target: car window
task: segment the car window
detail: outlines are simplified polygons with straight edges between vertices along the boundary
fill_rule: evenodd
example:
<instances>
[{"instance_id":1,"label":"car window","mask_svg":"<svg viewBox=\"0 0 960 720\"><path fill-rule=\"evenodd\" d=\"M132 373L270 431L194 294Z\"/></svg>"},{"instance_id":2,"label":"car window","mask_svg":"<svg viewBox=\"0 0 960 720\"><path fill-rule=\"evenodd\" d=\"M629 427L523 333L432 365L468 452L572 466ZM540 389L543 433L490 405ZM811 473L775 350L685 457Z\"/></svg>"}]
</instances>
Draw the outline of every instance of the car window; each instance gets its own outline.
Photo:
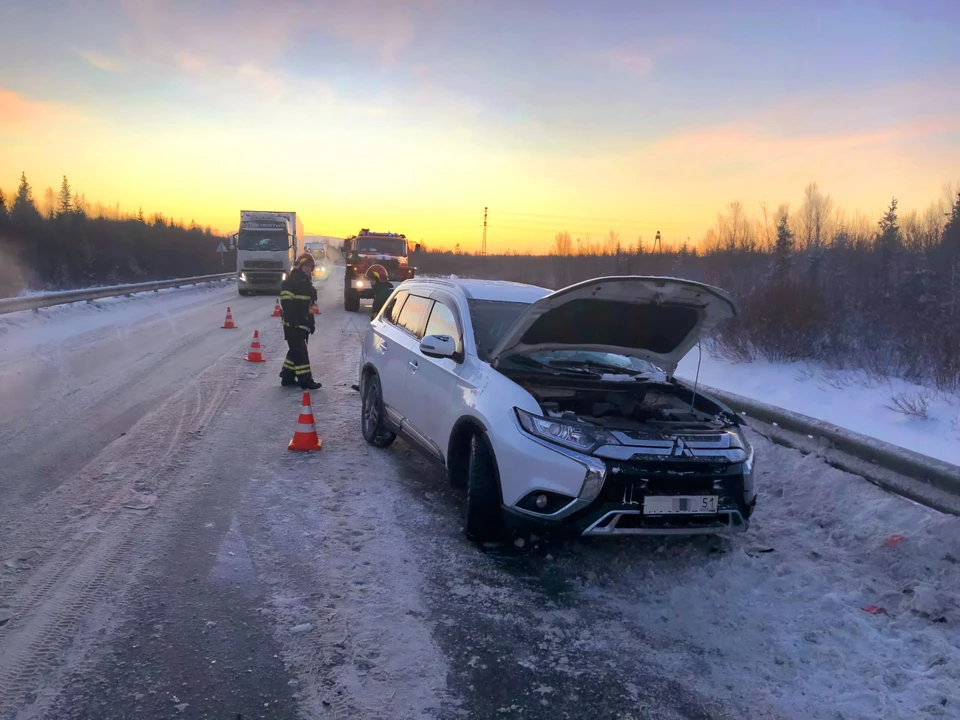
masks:
<instances>
[{"instance_id":1,"label":"car window","mask_svg":"<svg viewBox=\"0 0 960 720\"><path fill-rule=\"evenodd\" d=\"M396 325L405 300L409 293L406 291L400 291L390 302L387 307L383 312L382 317L390 323Z\"/></svg>"},{"instance_id":2,"label":"car window","mask_svg":"<svg viewBox=\"0 0 960 720\"><path fill-rule=\"evenodd\" d=\"M451 337L457 342L457 346L460 347L460 333L457 324L455 315L452 309L441 301L437 300L432 308L428 322L423 336L434 335L443 335Z\"/></svg>"},{"instance_id":3,"label":"car window","mask_svg":"<svg viewBox=\"0 0 960 720\"><path fill-rule=\"evenodd\" d=\"M417 337L421 337L420 330L423 325L423 319L425 314L429 309L433 301L427 298L412 294L409 295L400 312L397 323L398 327L402 327Z\"/></svg>"},{"instance_id":4,"label":"car window","mask_svg":"<svg viewBox=\"0 0 960 720\"><path fill-rule=\"evenodd\" d=\"M477 350L477 354L480 359L486 362L490 362L490 353L497 344L525 310L529 307L529 303L482 300L472 300L468 302Z\"/></svg>"}]
</instances>

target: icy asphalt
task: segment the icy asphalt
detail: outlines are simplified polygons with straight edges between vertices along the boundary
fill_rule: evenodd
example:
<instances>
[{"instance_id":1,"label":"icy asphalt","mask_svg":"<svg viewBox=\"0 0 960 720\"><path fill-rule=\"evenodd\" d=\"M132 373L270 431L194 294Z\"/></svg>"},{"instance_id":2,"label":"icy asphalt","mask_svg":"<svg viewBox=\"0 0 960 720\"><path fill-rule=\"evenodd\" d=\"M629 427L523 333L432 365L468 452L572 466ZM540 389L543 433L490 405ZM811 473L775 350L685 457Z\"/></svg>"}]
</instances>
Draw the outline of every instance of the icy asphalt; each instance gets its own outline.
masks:
<instances>
[{"instance_id":1,"label":"icy asphalt","mask_svg":"<svg viewBox=\"0 0 960 720\"><path fill-rule=\"evenodd\" d=\"M277 376L284 349L271 298L239 298L232 287L212 287L0 318L0 719L225 718L396 718L952 718L960 715L960 524L758 437L761 496L752 531L743 537L575 542L523 537L524 545L479 551L459 533L461 495L447 487L443 475L399 441L386 452L367 446L360 437L356 357L368 314L343 312L336 277L322 287L318 331L311 340L312 365L325 387L311 395L324 450L306 457L286 451L299 412L300 392L280 388ZM266 365L242 360L254 329L260 330ZM220 330L228 304L240 330Z\"/></svg>"}]
</instances>

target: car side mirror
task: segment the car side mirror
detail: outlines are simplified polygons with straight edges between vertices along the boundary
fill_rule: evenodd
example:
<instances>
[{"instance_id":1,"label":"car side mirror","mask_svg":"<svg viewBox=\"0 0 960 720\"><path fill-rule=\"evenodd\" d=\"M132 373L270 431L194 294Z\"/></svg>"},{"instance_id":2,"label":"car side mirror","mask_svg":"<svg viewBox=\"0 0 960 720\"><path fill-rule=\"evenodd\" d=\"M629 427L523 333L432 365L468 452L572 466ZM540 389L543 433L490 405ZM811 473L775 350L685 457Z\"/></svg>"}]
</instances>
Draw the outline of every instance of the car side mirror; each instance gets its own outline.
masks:
<instances>
[{"instance_id":1,"label":"car side mirror","mask_svg":"<svg viewBox=\"0 0 960 720\"><path fill-rule=\"evenodd\" d=\"M230 244L229 249L232 251L236 250L236 245L238 238L238 233L235 233L230 236Z\"/></svg>"},{"instance_id":2,"label":"car side mirror","mask_svg":"<svg viewBox=\"0 0 960 720\"><path fill-rule=\"evenodd\" d=\"M456 342L452 337L444 335L430 335L423 338L420 343L420 352L427 357L442 358L452 358L456 353Z\"/></svg>"}]
</instances>

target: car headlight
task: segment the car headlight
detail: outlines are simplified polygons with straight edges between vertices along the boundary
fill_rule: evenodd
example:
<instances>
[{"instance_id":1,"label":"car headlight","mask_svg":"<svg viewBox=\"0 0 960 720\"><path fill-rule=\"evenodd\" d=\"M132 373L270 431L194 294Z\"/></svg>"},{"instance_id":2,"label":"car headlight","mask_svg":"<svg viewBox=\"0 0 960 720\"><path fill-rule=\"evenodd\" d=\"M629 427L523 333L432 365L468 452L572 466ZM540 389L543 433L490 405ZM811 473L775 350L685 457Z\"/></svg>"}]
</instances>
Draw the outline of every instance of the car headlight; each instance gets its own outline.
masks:
<instances>
[{"instance_id":1,"label":"car headlight","mask_svg":"<svg viewBox=\"0 0 960 720\"><path fill-rule=\"evenodd\" d=\"M619 444L612 434L602 429L579 423L545 418L527 412L519 408L515 408L516 415L521 426L525 431L534 436L552 443L589 453L599 446L607 444Z\"/></svg>"},{"instance_id":2,"label":"car headlight","mask_svg":"<svg viewBox=\"0 0 960 720\"><path fill-rule=\"evenodd\" d=\"M747 501L749 503L756 494L754 478L755 452L754 448L747 438L744 432L741 428L737 428L734 435L740 448L744 454L742 465L744 485L744 491Z\"/></svg>"},{"instance_id":3,"label":"car headlight","mask_svg":"<svg viewBox=\"0 0 960 720\"><path fill-rule=\"evenodd\" d=\"M355 287L358 288L363 288L364 286L364 282L361 280L357 280L355 283Z\"/></svg>"},{"instance_id":4,"label":"car headlight","mask_svg":"<svg viewBox=\"0 0 960 720\"><path fill-rule=\"evenodd\" d=\"M241 272L240 275L240 277L241 281L246 282L247 282L247 277L245 272Z\"/></svg>"},{"instance_id":5,"label":"car headlight","mask_svg":"<svg viewBox=\"0 0 960 720\"><path fill-rule=\"evenodd\" d=\"M284 281L287 279L287 274L288 273L284 272L282 274L281 280Z\"/></svg>"}]
</instances>

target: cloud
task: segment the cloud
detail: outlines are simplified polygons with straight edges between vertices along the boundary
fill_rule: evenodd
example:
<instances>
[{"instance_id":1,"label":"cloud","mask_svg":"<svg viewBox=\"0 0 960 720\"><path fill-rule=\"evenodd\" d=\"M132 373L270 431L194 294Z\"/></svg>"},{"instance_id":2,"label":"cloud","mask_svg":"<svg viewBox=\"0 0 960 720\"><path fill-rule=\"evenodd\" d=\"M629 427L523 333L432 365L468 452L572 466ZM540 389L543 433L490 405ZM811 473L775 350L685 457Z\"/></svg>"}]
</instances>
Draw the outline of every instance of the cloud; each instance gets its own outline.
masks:
<instances>
[{"instance_id":1,"label":"cloud","mask_svg":"<svg viewBox=\"0 0 960 720\"><path fill-rule=\"evenodd\" d=\"M267 8L255 0L234 0L226 5L203 0L188 4L168 3L161 0L120 0L131 28L123 41L127 58L166 62L187 56L196 61L240 64L255 54L256 61L261 65L272 64L282 59L297 36L308 32L312 42L323 42L324 38L344 40L359 48L373 50L384 65L396 64L415 39L421 25L432 17L441 6L440 0L320 0L308 3L301 0L273 0ZM176 66L188 71L193 70L195 63L181 64Z\"/></svg>"},{"instance_id":2,"label":"cloud","mask_svg":"<svg viewBox=\"0 0 960 720\"><path fill-rule=\"evenodd\" d=\"M34 134L43 129L55 125L64 125L79 119L79 113L74 109L60 104L30 100L15 92L0 88L0 136L8 135L12 136Z\"/></svg>"},{"instance_id":3,"label":"cloud","mask_svg":"<svg viewBox=\"0 0 960 720\"><path fill-rule=\"evenodd\" d=\"M599 54L595 56L613 68L639 76L646 76L652 71L654 64L652 57L634 50L626 49L613 49Z\"/></svg>"},{"instance_id":4,"label":"cloud","mask_svg":"<svg viewBox=\"0 0 960 720\"><path fill-rule=\"evenodd\" d=\"M127 71L129 64L120 58L112 57L100 52L91 50L79 50L78 53L89 65L106 72L115 73Z\"/></svg>"}]
</instances>

